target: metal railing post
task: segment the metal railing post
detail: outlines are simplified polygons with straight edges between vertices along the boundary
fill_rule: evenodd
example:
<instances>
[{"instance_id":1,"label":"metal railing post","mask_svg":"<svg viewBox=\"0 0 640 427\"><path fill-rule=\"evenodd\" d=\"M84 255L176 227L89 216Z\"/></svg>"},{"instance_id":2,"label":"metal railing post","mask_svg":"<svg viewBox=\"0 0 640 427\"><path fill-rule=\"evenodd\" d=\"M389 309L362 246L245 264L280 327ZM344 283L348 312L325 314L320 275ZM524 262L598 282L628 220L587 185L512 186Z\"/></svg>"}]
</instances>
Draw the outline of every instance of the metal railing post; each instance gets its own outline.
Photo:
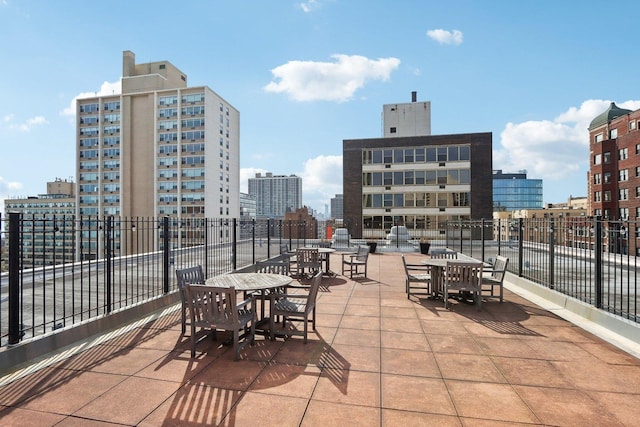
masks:
<instances>
[{"instance_id":1,"label":"metal railing post","mask_svg":"<svg viewBox=\"0 0 640 427\"><path fill-rule=\"evenodd\" d=\"M267 259L271 259L271 234L272 220L270 217L267 221ZM254 260L254 265L255 263L255 258ZM255 220L253 220L254 222L255 224Z\"/></svg>"},{"instance_id":2,"label":"metal railing post","mask_svg":"<svg viewBox=\"0 0 640 427\"><path fill-rule=\"evenodd\" d=\"M524 235L523 222L523 218L519 218L518 221L518 276L523 278L523 239Z\"/></svg>"},{"instance_id":3,"label":"metal railing post","mask_svg":"<svg viewBox=\"0 0 640 427\"><path fill-rule=\"evenodd\" d=\"M594 219L595 245L594 249L595 261L595 306L600 309L602 308L603 296L603 281L602 248L602 222L600 216L596 216Z\"/></svg>"},{"instance_id":4,"label":"metal railing post","mask_svg":"<svg viewBox=\"0 0 640 427\"><path fill-rule=\"evenodd\" d=\"M555 286L555 223L554 218L550 218L549 221L549 275L548 279L549 283L549 288L554 290Z\"/></svg>"},{"instance_id":5,"label":"metal railing post","mask_svg":"<svg viewBox=\"0 0 640 427\"><path fill-rule=\"evenodd\" d=\"M481 261L485 261L485 218L481 219Z\"/></svg>"},{"instance_id":6,"label":"metal railing post","mask_svg":"<svg viewBox=\"0 0 640 427\"><path fill-rule=\"evenodd\" d=\"M232 259L233 263L232 266L234 272L237 268L237 252L238 254L237 247L238 243L237 238L237 218L234 217L232 221L233 230L232 231L232 238L233 242L232 247Z\"/></svg>"},{"instance_id":7,"label":"metal railing post","mask_svg":"<svg viewBox=\"0 0 640 427\"><path fill-rule=\"evenodd\" d=\"M163 291L166 295L169 291L169 275L170 253L170 246L169 223L169 217L162 217L163 243Z\"/></svg>"},{"instance_id":8,"label":"metal railing post","mask_svg":"<svg viewBox=\"0 0 640 427\"><path fill-rule=\"evenodd\" d=\"M112 311L112 263L113 255L112 253L113 217L108 215L105 222L104 233L104 243L105 257L104 261L105 265L105 298L106 312L109 313Z\"/></svg>"},{"instance_id":9,"label":"metal railing post","mask_svg":"<svg viewBox=\"0 0 640 427\"><path fill-rule=\"evenodd\" d=\"M21 339L20 322L20 253L21 241L20 224L21 214L17 213L9 213L9 227L8 256L9 278L8 301L9 307L8 344L17 344Z\"/></svg>"}]
</instances>

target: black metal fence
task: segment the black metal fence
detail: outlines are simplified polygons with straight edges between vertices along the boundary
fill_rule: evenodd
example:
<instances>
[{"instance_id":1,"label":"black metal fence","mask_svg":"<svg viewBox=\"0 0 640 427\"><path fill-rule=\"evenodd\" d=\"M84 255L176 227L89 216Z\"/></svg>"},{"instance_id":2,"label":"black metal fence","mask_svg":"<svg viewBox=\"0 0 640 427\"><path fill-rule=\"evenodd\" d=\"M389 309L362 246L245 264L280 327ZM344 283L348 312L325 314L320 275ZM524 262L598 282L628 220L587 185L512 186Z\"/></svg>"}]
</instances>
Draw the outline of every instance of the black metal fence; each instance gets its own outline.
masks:
<instances>
[{"instance_id":1,"label":"black metal fence","mask_svg":"<svg viewBox=\"0 0 640 427\"><path fill-rule=\"evenodd\" d=\"M161 296L176 289L174 269L201 264L207 277L227 273L279 254L280 244L285 243L292 249L314 242L315 226L302 222L272 220L254 221L210 219L58 217L11 214L0 218L0 347L34 337ZM624 318L638 323L638 242L640 238L638 223L627 221L612 221L581 217L488 220L449 222L445 227L428 232L431 248L447 247L489 262L499 254L508 257L511 272ZM380 251L399 249L397 242L381 242ZM402 250L417 250L420 236L412 235L412 245L402 246Z\"/></svg>"},{"instance_id":2,"label":"black metal fence","mask_svg":"<svg viewBox=\"0 0 640 427\"><path fill-rule=\"evenodd\" d=\"M640 223L633 221L615 221L596 218L563 216L559 218L531 218L450 222L446 229L446 246L478 259L491 262L498 254L509 258L508 270L517 275L631 321L639 322L639 295L640 279L637 274L640 236Z\"/></svg>"},{"instance_id":3,"label":"black metal fence","mask_svg":"<svg viewBox=\"0 0 640 427\"><path fill-rule=\"evenodd\" d=\"M307 244L306 233L307 222L275 221L245 221L222 219L200 219L144 218L45 216L11 214L0 218L0 347L34 337L158 297L176 289L175 269L201 264L207 276L224 274L278 254L280 243L286 243L293 249Z\"/></svg>"}]
</instances>

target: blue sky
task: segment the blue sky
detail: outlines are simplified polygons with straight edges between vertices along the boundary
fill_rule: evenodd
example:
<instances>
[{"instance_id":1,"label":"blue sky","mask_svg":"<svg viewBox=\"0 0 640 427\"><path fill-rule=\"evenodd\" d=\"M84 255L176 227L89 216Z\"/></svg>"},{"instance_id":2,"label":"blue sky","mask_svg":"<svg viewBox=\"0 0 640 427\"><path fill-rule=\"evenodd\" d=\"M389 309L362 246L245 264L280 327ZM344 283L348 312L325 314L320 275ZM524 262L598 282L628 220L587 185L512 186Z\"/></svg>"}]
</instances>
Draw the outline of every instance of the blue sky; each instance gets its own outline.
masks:
<instances>
[{"instance_id":1,"label":"blue sky","mask_svg":"<svg viewBox=\"0 0 640 427\"><path fill-rule=\"evenodd\" d=\"M134 51L138 63L167 60L187 74L189 86L207 85L237 108L241 115L241 189L246 192L246 179L258 171L303 177L303 204L322 211L334 195L342 192L342 139L381 137L381 113L383 104L410 102L412 90L418 92L418 101L431 101L433 134L493 132L493 167L508 172L527 170L529 178L544 179L544 203L565 202L569 196L586 196L589 154L587 125L613 101L628 109L640 108L637 73L640 68L640 47L631 34L640 15L640 2L622 0L609 10L606 2L486 0L467 1L393 0L287 0L150 2L113 0L105 3L82 0L0 0L0 199L45 193L47 180L75 178L75 126L71 108L76 97L117 90L122 69L122 50Z\"/></svg>"}]
</instances>

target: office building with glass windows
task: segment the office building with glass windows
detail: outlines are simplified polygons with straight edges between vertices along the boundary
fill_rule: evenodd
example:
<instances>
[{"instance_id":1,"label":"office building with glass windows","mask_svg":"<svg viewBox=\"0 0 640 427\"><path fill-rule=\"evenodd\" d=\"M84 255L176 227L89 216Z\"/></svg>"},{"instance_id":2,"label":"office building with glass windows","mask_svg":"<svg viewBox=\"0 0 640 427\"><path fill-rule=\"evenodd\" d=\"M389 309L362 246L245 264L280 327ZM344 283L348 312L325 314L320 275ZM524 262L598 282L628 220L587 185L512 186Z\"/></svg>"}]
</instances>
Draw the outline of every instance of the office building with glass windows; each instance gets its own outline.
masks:
<instances>
[{"instance_id":1,"label":"office building with glass windows","mask_svg":"<svg viewBox=\"0 0 640 427\"><path fill-rule=\"evenodd\" d=\"M77 170L78 192L77 214L84 218L120 217L221 218L238 218L239 212L239 111L207 86L188 87L186 75L167 61L136 64L134 52L123 51L122 93L78 99L77 104ZM83 236L81 258L100 257L100 244L94 236ZM179 240L184 237L178 234L171 240L176 246L185 244ZM131 246L132 253L145 250Z\"/></svg>"},{"instance_id":2,"label":"office building with glass windows","mask_svg":"<svg viewBox=\"0 0 640 427\"><path fill-rule=\"evenodd\" d=\"M406 225L410 235L438 237L446 221L492 218L492 133L471 133L446 135L426 135L406 137L343 140L343 171L344 223L353 237L384 237L394 225Z\"/></svg>"},{"instance_id":3,"label":"office building with glass windows","mask_svg":"<svg viewBox=\"0 0 640 427\"><path fill-rule=\"evenodd\" d=\"M510 211L526 209L543 209L543 181L540 179L527 179L527 171L523 170L516 173L505 173L501 170L493 170L493 195L494 211Z\"/></svg>"}]
</instances>

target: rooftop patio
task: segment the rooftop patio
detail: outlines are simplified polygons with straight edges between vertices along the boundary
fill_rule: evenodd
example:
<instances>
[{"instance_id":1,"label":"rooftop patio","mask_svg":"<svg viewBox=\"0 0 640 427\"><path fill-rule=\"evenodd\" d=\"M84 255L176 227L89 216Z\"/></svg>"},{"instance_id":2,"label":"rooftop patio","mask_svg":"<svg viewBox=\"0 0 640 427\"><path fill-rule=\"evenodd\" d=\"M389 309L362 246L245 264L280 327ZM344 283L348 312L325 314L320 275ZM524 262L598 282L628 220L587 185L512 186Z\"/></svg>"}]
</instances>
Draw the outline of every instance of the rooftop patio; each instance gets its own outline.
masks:
<instances>
[{"instance_id":1,"label":"rooftop patio","mask_svg":"<svg viewBox=\"0 0 640 427\"><path fill-rule=\"evenodd\" d=\"M323 281L318 300L318 329L305 346L300 338L271 341L259 337L255 345L242 353L242 360L233 362L233 350L211 340L198 344L196 359L189 358L189 338L181 335L179 305L112 333L95 338L44 360L24 372L0 379L0 425L149 425L213 425L236 426L362 425L366 426L427 425L475 426L486 425L637 425L640 414L640 360L506 289L504 302L485 300L480 311L473 305L453 302L448 311L439 300L406 299L404 273L399 253L377 253L369 256L368 278L351 280L340 275ZM339 270L340 254L332 254L332 269ZM416 261L424 256L409 254Z\"/></svg>"}]
</instances>

